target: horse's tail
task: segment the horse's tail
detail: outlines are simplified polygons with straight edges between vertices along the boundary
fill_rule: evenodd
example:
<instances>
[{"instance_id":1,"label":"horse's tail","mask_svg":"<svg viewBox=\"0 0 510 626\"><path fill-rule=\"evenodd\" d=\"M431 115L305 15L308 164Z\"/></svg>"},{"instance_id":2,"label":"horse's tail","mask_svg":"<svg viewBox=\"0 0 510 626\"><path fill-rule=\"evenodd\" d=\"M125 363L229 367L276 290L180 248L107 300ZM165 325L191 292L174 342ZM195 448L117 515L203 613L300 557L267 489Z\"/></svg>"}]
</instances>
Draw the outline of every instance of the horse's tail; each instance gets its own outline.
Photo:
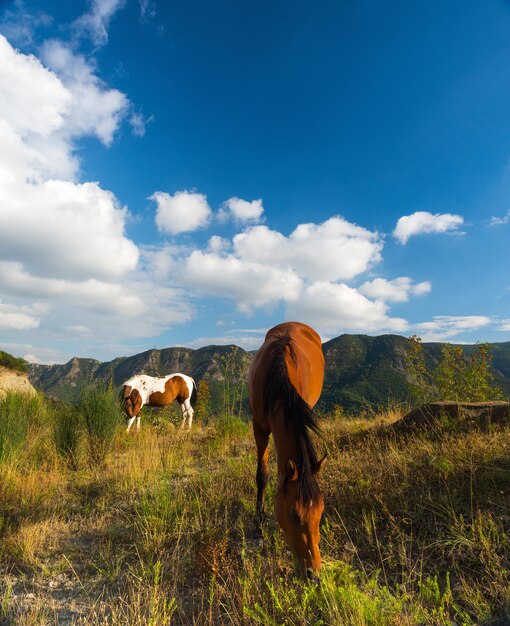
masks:
<instances>
[{"instance_id":1,"label":"horse's tail","mask_svg":"<svg viewBox=\"0 0 510 626\"><path fill-rule=\"evenodd\" d=\"M277 409L282 409L287 430L291 421L295 433L298 451L300 458L296 459L300 476L300 488L299 493L300 499L304 502L315 499L318 488L311 469L317 462L317 455L314 443L311 437L311 433L321 434L316 415L311 406L301 397L289 378L286 359L287 355L293 363L297 366L295 353L290 335L285 335L274 342L272 357L266 375L263 397L264 413L269 419L275 414Z\"/></svg>"},{"instance_id":2,"label":"horse's tail","mask_svg":"<svg viewBox=\"0 0 510 626\"><path fill-rule=\"evenodd\" d=\"M194 379L190 379L192 380L193 387L192 385L192 390L190 398L190 402L193 409L195 405L197 398L197 388Z\"/></svg>"}]
</instances>

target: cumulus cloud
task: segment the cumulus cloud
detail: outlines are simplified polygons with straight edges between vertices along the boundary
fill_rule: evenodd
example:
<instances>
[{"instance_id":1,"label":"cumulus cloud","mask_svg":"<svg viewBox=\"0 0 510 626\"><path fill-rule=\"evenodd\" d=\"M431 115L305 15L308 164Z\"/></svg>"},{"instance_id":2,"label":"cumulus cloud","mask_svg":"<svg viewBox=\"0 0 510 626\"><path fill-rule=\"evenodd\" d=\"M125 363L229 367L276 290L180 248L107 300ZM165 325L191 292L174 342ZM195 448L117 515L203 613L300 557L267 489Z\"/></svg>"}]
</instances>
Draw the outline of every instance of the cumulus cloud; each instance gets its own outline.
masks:
<instances>
[{"instance_id":1,"label":"cumulus cloud","mask_svg":"<svg viewBox=\"0 0 510 626\"><path fill-rule=\"evenodd\" d=\"M205 195L196 192L180 191L172 195L165 192L157 191L151 195L149 199L155 201L157 206L156 215L156 224L159 231L173 235L193 231L201 227L206 226L209 221L212 212Z\"/></svg>"},{"instance_id":2,"label":"cumulus cloud","mask_svg":"<svg viewBox=\"0 0 510 626\"><path fill-rule=\"evenodd\" d=\"M321 224L300 224L288 237L265 226L255 226L234 237L234 246L236 254L246 262L266 263L270 260L272 266L282 269L291 268L302 276L314 280L322 280L333 281L353 278L365 271L374 264L380 261L383 243L379 234L351 223L338 216L329 219Z\"/></svg>"},{"instance_id":3,"label":"cumulus cloud","mask_svg":"<svg viewBox=\"0 0 510 626\"><path fill-rule=\"evenodd\" d=\"M222 207L218 213L218 217L220 220L225 220L231 218L238 222L259 222L261 219L264 211L261 198L250 202L236 197L232 197L223 203Z\"/></svg>"},{"instance_id":4,"label":"cumulus cloud","mask_svg":"<svg viewBox=\"0 0 510 626\"><path fill-rule=\"evenodd\" d=\"M453 337L462 332L470 332L478 330L492 324L492 319L486 316L434 316L432 321L424 322L420 323L415 326L417 332L424 341L443 341L449 338Z\"/></svg>"},{"instance_id":5,"label":"cumulus cloud","mask_svg":"<svg viewBox=\"0 0 510 626\"><path fill-rule=\"evenodd\" d=\"M377 278L371 281L367 281L360 286L359 291L368 297L387 302L408 302L410 295L422 295L431 292L431 284L428 280L414 285L412 279L408 277L400 277L389 281L383 278Z\"/></svg>"},{"instance_id":6,"label":"cumulus cloud","mask_svg":"<svg viewBox=\"0 0 510 626\"><path fill-rule=\"evenodd\" d=\"M116 12L124 6L126 0L91 0L90 5L90 11L84 14L73 22L73 27L76 33L81 36L88 36L96 46L102 46L106 44L108 40L108 32L111 21Z\"/></svg>"},{"instance_id":7,"label":"cumulus cloud","mask_svg":"<svg viewBox=\"0 0 510 626\"><path fill-rule=\"evenodd\" d=\"M380 300L372 301L355 289L345 284L318 281L306 287L300 297L288 306L287 312L289 317L304 320L320 329L322 333L336 333L341 329L360 332L387 331L402 332L408 330L408 324L405 319L388 317L388 307Z\"/></svg>"},{"instance_id":8,"label":"cumulus cloud","mask_svg":"<svg viewBox=\"0 0 510 626\"><path fill-rule=\"evenodd\" d=\"M20 263L0 262L0 284L4 292L16 296L44 298L50 301L70 300L77 306L92 310L98 313L113 313L128 316L138 316L146 310L146 306L138 295L130 287L89 279L81 281L72 281L53 278L38 277L25 272Z\"/></svg>"},{"instance_id":9,"label":"cumulus cloud","mask_svg":"<svg viewBox=\"0 0 510 626\"><path fill-rule=\"evenodd\" d=\"M86 60L84 56L74 52L70 46L56 40L47 40L42 47L42 58L47 67L58 75L59 79L71 94L72 101L66 116L66 123L62 133L69 138L91 135L96 137L104 144L109 146L112 142L116 131L129 109L129 102L127 96L118 90L110 88L97 76L93 62Z\"/></svg>"},{"instance_id":10,"label":"cumulus cloud","mask_svg":"<svg viewBox=\"0 0 510 626\"><path fill-rule=\"evenodd\" d=\"M300 319L314 325L323 333L337 332L341 330L369 331L378 330L407 330L407 323L402 318L393 318L388 315L388 307L382 299L372 300L356 289L338 281L356 276L365 271L380 258L382 242L378 234L350 223L339 217L334 217L321 224L301 224L288 237L263 225L252 227L234 237L232 248L217 238L206 253L195 249L184 261L180 276L184 285L213 296L227 297L236 303L238 310L249 314L259 307L274 307L281 304L285 305L287 317ZM397 282L393 289L413 295L426 289L425 284L413 285L411 280Z\"/></svg>"},{"instance_id":11,"label":"cumulus cloud","mask_svg":"<svg viewBox=\"0 0 510 626\"><path fill-rule=\"evenodd\" d=\"M114 194L94 182L77 182L80 164L76 150L78 141L85 136L94 136L106 146L111 144L128 108L128 100L124 94L110 88L97 76L92 62L77 54L60 41L45 42L41 52L45 65L37 57L15 51L5 38L0 36L0 233L0 290L10 301L0 304L0 326L4 331L4 346L9 332L22 331L28 347L23 352L42 357L35 344L72 341L79 336L78 353L87 348L106 357L108 349L119 351L120 342L130 338L156 336L172 325L189 320L194 313L185 290L157 282L169 275L172 256L169 250L142 251L124 234L128 210L119 204ZM43 302L45 306L34 305L34 297Z\"/></svg>"},{"instance_id":12,"label":"cumulus cloud","mask_svg":"<svg viewBox=\"0 0 510 626\"><path fill-rule=\"evenodd\" d=\"M442 214L434 214L427 212L420 211L400 218L393 233L394 237L403 244L406 244L410 237L416 235L434 233L447 233L456 232L460 234L458 230L464 221L463 216L448 213Z\"/></svg>"},{"instance_id":13,"label":"cumulus cloud","mask_svg":"<svg viewBox=\"0 0 510 626\"><path fill-rule=\"evenodd\" d=\"M231 298L235 300L240 311L249 312L254 308L276 303L280 301L292 301L300 294L302 283L301 278L295 273L291 271L283 271L270 265L264 265L239 259L232 255L223 256L213 253L206 253L196 250L185 261L183 271L183 280L188 286L196 288L209 295Z\"/></svg>"},{"instance_id":14,"label":"cumulus cloud","mask_svg":"<svg viewBox=\"0 0 510 626\"><path fill-rule=\"evenodd\" d=\"M0 303L0 329L5 330L25 330L37 328L40 323L40 315L43 310L37 311L37 307L19 306L8 304L4 304Z\"/></svg>"}]
</instances>

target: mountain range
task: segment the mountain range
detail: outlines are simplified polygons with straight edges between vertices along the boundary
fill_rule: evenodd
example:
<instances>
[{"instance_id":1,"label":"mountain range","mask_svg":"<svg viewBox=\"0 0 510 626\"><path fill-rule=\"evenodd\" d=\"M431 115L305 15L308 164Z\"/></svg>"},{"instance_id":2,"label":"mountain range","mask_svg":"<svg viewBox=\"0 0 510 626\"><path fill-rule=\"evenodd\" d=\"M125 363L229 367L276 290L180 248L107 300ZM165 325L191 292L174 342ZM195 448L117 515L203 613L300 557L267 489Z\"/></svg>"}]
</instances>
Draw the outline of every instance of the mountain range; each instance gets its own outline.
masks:
<instances>
[{"instance_id":1,"label":"mountain range","mask_svg":"<svg viewBox=\"0 0 510 626\"><path fill-rule=\"evenodd\" d=\"M92 359L75 357L65 364L59 365L29 364L29 379L36 389L43 391L46 395L66 401L75 401L84 385L96 382L110 383L119 388L132 374L141 373L157 376L175 372L185 373L193 377L197 383L203 379L207 382L211 391L213 403L219 404L222 393L226 365L232 355L240 372L246 370L255 352L249 352L232 345L223 346L214 345L195 349L175 347L158 350L153 349L128 357L120 357L108 362L102 362ZM409 397L410 389L405 355L409 339L398 335L373 336L344 334L323 344L326 365L324 387L319 406L320 410L329 410L337 404L349 411L386 406L390 402L406 401ZM492 352L495 384L510 396L510 342L489 344ZM439 360L441 343L423 343L426 366L431 367ZM476 349L476 345L462 345L463 350L467 357Z\"/></svg>"}]
</instances>

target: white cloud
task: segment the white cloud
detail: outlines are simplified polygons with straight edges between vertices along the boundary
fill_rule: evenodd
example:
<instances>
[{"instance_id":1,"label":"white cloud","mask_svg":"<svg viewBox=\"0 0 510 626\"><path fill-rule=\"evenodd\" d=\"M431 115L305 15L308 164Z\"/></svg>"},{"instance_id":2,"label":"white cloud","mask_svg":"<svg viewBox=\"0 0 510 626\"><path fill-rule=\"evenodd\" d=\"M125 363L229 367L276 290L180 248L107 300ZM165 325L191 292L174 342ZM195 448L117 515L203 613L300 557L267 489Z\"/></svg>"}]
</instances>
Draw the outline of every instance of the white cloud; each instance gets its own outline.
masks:
<instances>
[{"instance_id":1,"label":"white cloud","mask_svg":"<svg viewBox=\"0 0 510 626\"><path fill-rule=\"evenodd\" d=\"M104 82L95 74L95 67L92 61L87 61L84 56L75 53L71 48L60 41L50 40L44 43L42 47L42 57L44 62L52 71L56 73L71 95L72 101L68 111L64 133L69 138L91 135L97 137L104 145L110 145L119 126L129 109L129 101L123 93L115 89L108 88Z\"/></svg>"},{"instance_id":2,"label":"white cloud","mask_svg":"<svg viewBox=\"0 0 510 626\"><path fill-rule=\"evenodd\" d=\"M379 234L348 222L340 217L333 217L320 224L301 224L287 237L264 226L255 226L234 237L234 248L237 255L246 262L268 263L283 270L290 269L309 279L333 281L352 278L364 272L371 266L380 261L383 243Z\"/></svg>"},{"instance_id":3,"label":"white cloud","mask_svg":"<svg viewBox=\"0 0 510 626\"><path fill-rule=\"evenodd\" d=\"M389 281L387 279L379 278L366 282L359 287L359 291L368 297L387 302L407 302L410 295L422 295L431 292L431 283L426 281L413 285L412 279L408 277L400 277Z\"/></svg>"},{"instance_id":4,"label":"white cloud","mask_svg":"<svg viewBox=\"0 0 510 626\"><path fill-rule=\"evenodd\" d=\"M118 116L122 100L114 96L117 105L111 105L108 95L110 91L94 80L83 59L78 59L91 108L86 114L86 119L81 119L83 90L76 86L81 80L75 79L71 89L65 86L57 75L43 66L35 57L15 52L6 39L0 36L0 88L3 96L0 100L0 260L21 262L28 271L58 278L83 277L107 278L116 277L134 269L138 260L138 251L135 245L124 236L125 209L120 207L112 193L101 189L97 183L77 184L71 180L77 168L73 139L84 134L95 134L107 144L110 140L119 121ZM68 60L70 52L64 49L64 58ZM54 179L59 174L68 180ZM52 45L51 50L63 50Z\"/></svg>"},{"instance_id":5,"label":"white cloud","mask_svg":"<svg viewBox=\"0 0 510 626\"><path fill-rule=\"evenodd\" d=\"M58 278L117 278L134 269L138 260L138 251L135 245L124 236L124 224L126 210L119 207L113 194L103 190L95 183L77 184L65 181L50 180L37 185L19 183L16 187L4 188L0 203L0 260L21 262L27 270L39 275L47 275Z\"/></svg>"},{"instance_id":6,"label":"white cloud","mask_svg":"<svg viewBox=\"0 0 510 626\"><path fill-rule=\"evenodd\" d=\"M172 195L165 192L157 191L151 195L149 199L155 201L157 206L156 217L156 225L161 232L175 235L180 233L193 231L206 225L209 221L211 214L211 209L207 202L207 197L203 194L185 191L180 191Z\"/></svg>"},{"instance_id":7,"label":"white cloud","mask_svg":"<svg viewBox=\"0 0 510 626\"><path fill-rule=\"evenodd\" d=\"M238 222L260 222L264 210L261 199L254 200L250 202L237 197L233 197L223 203L222 207L218 213L218 217L220 221L231 217Z\"/></svg>"},{"instance_id":8,"label":"white cloud","mask_svg":"<svg viewBox=\"0 0 510 626\"><path fill-rule=\"evenodd\" d=\"M124 6L126 0L91 0L90 4L91 6L90 11L79 17L73 24L75 31L82 36L88 36L96 46L102 46L106 44L108 40L108 30L112 19L116 12Z\"/></svg>"},{"instance_id":9,"label":"white cloud","mask_svg":"<svg viewBox=\"0 0 510 626\"><path fill-rule=\"evenodd\" d=\"M232 255L220 256L214 253L206 253L196 250L185 260L182 276L183 283L188 286L193 287L206 294L234 299L237 303L238 309L244 312L250 312L254 308L276 303L280 301L291 301L299 296L302 286L302 282L299 276L291 271L283 271L270 265L264 265L238 259Z\"/></svg>"},{"instance_id":10,"label":"white cloud","mask_svg":"<svg viewBox=\"0 0 510 626\"><path fill-rule=\"evenodd\" d=\"M0 303L0 329L5 330L24 330L37 328L40 323L40 314L44 311L36 305L34 307L22 306L18 306Z\"/></svg>"},{"instance_id":11,"label":"white cloud","mask_svg":"<svg viewBox=\"0 0 510 626\"><path fill-rule=\"evenodd\" d=\"M403 332L409 328L406 320L389 316L387 301L406 301L410 297L430 291L430 282L415 284L406 276L391 281L380 279L365 283L360 291L340 281L347 278L352 278L365 271L381 258L382 240L378 234L352 224L339 217L334 217L321 224L300 224L288 237L265 226L254 226L235 236L232 247L220 237L211 238L207 251L195 250L182 261L182 271L177 273L183 285L200 293L232 299L241 312L251 313L257 308L284 305L286 317L302 320L313 325L323 334L332 334L344 331L372 332L377 331Z\"/></svg>"},{"instance_id":12,"label":"white cloud","mask_svg":"<svg viewBox=\"0 0 510 626\"><path fill-rule=\"evenodd\" d=\"M486 316L434 316L432 321L424 322L415 325L416 331L424 341L443 341L457 335L462 332L472 332L488 326L492 323L492 319Z\"/></svg>"},{"instance_id":13,"label":"white cloud","mask_svg":"<svg viewBox=\"0 0 510 626\"><path fill-rule=\"evenodd\" d=\"M154 115L147 118L144 117L143 114L136 112L132 112L129 121L130 127L131 125L133 135L137 137L141 137L145 136L146 128L147 124L154 120Z\"/></svg>"},{"instance_id":14,"label":"white cloud","mask_svg":"<svg viewBox=\"0 0 510 626\"><path fill-rule=\"evenodd\" d=\"M77 183L80 162L76 150L78 141L85 136L94 136L107 146L111 144L129 105L126 95L110 88L97 77L93 64L60 42L46 42L43 51L46 67L36 57L15 51L5 38L0 36L0 223L0 292L9 297L9 302L0 305L0 326L4 331L4 346L10 333L21 329L30 347L24 353L41 356L43 350L36 346L76 342L76 353L86 350L104 355L108 345L118 350L120 341L159 334L172 325L188 321L194 313L185 291L161 283L161 274L166 279L172 268L171 251L142 252L124 235L128 209L120 206L114 195L94 182ZM46 306L33 305L34 298L40 299Z\"/></svg>"},{"instance_id":15,"label":"white cloud","mask_svg":"<svg viewBox=\"0 0 510 626\"><path fill-rule=\"evenodd\" d=\"M489 221L489 226L495 226L504 225L510 223L510 211L508 211L505 215L500 217L496 216L492 216Z\"/></svg>"},{"instance_id":16,"label":"white cloud","mask_svg":"<svg viewBox=\"0 0 510 626\"><path fill-rule=\"evenodd\" d=\"M140 0L139 4L140 6L140 22L144 23L148 22L154 18L156 14L155 0Z\"/></svg>"},{"instance_id":17,"label":"white cloud","mask_svg":"<svg viewBox=\"0 0 510 626\"><path fill-rule=\"evenodd\" d=\"M381 300L371 301L355 289L344 284L337 284L319 281L307 286L301 296L287 307L287 317L299 319L319 329L322 334L334 334L343 331L365 332L382 331L403 332L408 329L408 323L403 318L392 318L387 315L388 307Z\"/></svg>"},{"instance_id":18,"label":"white cloud","mask_svg":"<svg viewBox=\"0 0 510 626\"><path fill-rule=\"evenodd\" d=\"M496 330L501 331L510 331L510 319L503 319L499 321L499 325L496 329Z\"/></svg>"},{"instance_id":19,"label":"white cloud","mask_svg":"<svg viewBox=\"0 0 510 626\"><path fill-rule=\"evenodd\" d=\"M230 241L228 239L215 235L209 239L208 244L208 250L212 252L217 253L223 252L227 250L231 247Z\"/></svg>"},{"instance_id":20,"label":"white cloud","mask_svg":"<svg viewBox=\"0 0 510 626\"><path fill-rule=\"evenodd\" d=\"M465 222L462 216L448 213L442 214L434 214L427 212L420 211L400 218L393 233L394 237L398 239L402 244L406 244L410 237L416 235L432 233L446 233L457 232L457 234L462 234L457 230Z\"/></svg>"}]
</instances>

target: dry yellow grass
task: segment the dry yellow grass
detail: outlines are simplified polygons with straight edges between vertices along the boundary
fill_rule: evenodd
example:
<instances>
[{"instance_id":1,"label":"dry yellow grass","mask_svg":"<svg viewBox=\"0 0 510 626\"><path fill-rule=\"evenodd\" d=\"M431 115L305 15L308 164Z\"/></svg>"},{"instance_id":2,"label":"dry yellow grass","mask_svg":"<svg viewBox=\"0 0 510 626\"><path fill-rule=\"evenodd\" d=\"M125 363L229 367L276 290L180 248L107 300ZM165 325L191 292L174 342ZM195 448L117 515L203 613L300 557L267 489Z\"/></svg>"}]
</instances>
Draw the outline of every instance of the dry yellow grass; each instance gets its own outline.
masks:
<instances>
[{"instance_id":1,"label":"dry yellow grass","mask_svg":"<svg viewBox=\"0 0 510 626\"><path fill-rule=\"evenodd\" d=\"M127 436L120 426L111 451L103 467L90 467L83 441L78 467L74 472L52 449L49 423L37 419L18 458L3 464L0 470L0 624L74 624L124 626L179 624L261 624L373 626L464 625L488 623L494 617L508 615L510 603L510 425L489 431L449 432L445 425L440 436L382 437L375 428L398 419L400 413L389 410L376 418L323 420L324 445L330 454L321 482L327 504L322 527L323 574L320 586L305 585L294 578L292 561L276 523L271 518L260 531L254 524L255 456L250 428L236 422L183 432L164 421L157 427L145 422L140 433ZM267 491L271 503L275 486L274 473Z\"/></svg>"}]
</instances>

